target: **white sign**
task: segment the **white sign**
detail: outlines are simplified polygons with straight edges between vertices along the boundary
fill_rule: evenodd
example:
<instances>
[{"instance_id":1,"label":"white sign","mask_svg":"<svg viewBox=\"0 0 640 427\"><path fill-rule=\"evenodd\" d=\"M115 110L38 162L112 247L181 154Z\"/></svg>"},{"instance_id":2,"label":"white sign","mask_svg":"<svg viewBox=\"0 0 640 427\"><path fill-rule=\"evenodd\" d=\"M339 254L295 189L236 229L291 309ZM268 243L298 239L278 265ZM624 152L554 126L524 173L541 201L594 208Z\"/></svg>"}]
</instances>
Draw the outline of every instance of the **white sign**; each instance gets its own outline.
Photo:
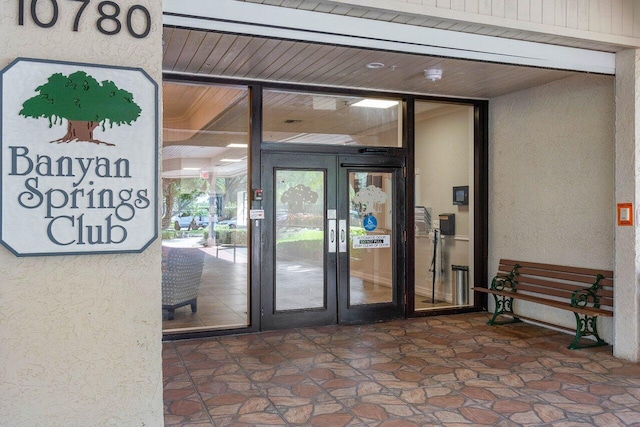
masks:
<instances>
[{"instance_id":1,"label":"white sign","mask_svg":"<svg viewBox=\"0 0 640 427\"><path fill-rule=\"evenodd\" d=\"M265 218L264 211L263 209L250 209L250 219L263 219Z\"/></svg>"},{"instance_id":2,"label":"white sign","mask_svg":"<svg viewBox=\"0 0 640 427\"><path fill-rule=\"evenodd\" d=\"M383 248L390 247L390 235L363 235L359 236L353 236L353 249L368 248Z\"/></svg>"},{"instance_id":3,"label":"white sign","mask_svg":"<svg viewBox=\"0 0 640 427\"><path fill-rule=\"evenodd\" d=\"M136 69L19 58L2 71L0 86L2 105L0 144L0 186L2 192L0 202L0 241L17 256L141 252L157 237L158 229L157 207L158 145L157 85L142 69Z\"/></svg>"}]
</instances>

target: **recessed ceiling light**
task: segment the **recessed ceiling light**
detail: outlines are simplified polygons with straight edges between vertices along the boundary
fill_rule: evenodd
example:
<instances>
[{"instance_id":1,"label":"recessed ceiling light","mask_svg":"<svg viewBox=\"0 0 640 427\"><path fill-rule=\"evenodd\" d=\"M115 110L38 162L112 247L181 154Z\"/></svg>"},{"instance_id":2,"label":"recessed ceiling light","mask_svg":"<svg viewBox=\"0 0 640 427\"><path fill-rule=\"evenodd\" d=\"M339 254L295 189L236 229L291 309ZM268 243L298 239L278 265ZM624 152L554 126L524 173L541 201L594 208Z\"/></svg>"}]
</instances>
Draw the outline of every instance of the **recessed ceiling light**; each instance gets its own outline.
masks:
<instances>
[{"instance_id":1,"label":"recessed ceiling light","mask_svg":"<svg viewBox=\"0 0 640 427\"><path fill-rule=\"evenodd\" d=\"M227 145L227 147L232 148L247 148L248 146L248 144L236 143L231 143Z\"/></svg>"},{"instance_id":2,"label":"recessed ceiling light","mask_svg":"<svg viewBox=\"0 0 640 427\"><path fill-rule=\"evenodd\" d=\"M391 100L371 99L364 99L351 105L354 106L361 107L378 108L389 108L398 104L398 101Z\"/></svg>"},{"instance_id":3,"label":"recessed ceiling light","mask_svg":"<svg viewBox=\"0 0 640 427\"><path fill-rule=\"evenodd\" d=\"M378 62L373 62L366 64L366 68L373 69L379 69L384 67L384 63Z\"/></svg>"},{"instance_id":4,"label":"recessed ceiling light","mask_svg":"<svg viewBox=\"0 0 640 427\"><path fill-rule=\"evenodd\" d=\"M242 160L243 159L228 158L224 158L220 160L223 162L241 162Z\"/></svg>"}]
</instances>

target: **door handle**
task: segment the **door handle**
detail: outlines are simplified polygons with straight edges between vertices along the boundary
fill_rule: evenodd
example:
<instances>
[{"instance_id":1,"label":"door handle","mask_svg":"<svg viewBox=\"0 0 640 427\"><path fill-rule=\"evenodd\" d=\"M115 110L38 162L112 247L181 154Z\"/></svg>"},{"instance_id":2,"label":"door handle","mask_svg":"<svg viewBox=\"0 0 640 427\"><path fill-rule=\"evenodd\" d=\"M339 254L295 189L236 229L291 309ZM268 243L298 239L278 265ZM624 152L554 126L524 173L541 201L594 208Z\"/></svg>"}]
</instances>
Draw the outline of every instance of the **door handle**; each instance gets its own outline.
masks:
<instances>
[{"instance_id":1,"label":"door handle","mask_svg":"<svg viewBox=\"0 0 640 427\"><path fill-rule=\"evenodd\" d=\"M336 227L336 221L337 220L333 219L332 220L328 220L328 235L329 239L328 246L328 252L331 253L335 253L336 251L337 244Z\"/></svg>"},{"instance_id":2,"label":"door handle","mask_svg":"<svg viewBox=\"0 0 640 427\"><path fill-rule=\"evenodd\" d=\"M346 253L347 251L347 231L346 220L339 220L339 252L342 253Z\"/></svg>"}]
</instances>

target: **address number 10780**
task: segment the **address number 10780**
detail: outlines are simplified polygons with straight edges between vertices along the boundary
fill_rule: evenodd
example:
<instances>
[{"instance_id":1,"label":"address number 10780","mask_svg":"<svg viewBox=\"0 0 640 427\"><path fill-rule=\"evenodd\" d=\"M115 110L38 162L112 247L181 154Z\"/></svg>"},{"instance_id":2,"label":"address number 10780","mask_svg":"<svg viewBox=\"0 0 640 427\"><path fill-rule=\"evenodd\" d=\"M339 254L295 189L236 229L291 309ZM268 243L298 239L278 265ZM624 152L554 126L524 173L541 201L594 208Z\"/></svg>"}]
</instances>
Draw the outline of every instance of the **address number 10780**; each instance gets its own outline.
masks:
<instances>
[{"instance_id":1,"label":"address number 10780","mask_svg":"<svg viewBox=\"0 0 640 427\"><path fill-rule=\"evenodd\" d=\"M141 5L133 5L129 7L125 15L122 11L120 6L117 2L108 0L97 2L97 10L99 17L96 21L96 26L99 32L106 35L113 35L117 34L122 30L123 22L130 35L136 38L144 38L149 34L151 27L151 18L149 10L145 7ZM24 25L26 12L25 11L26 2L30 5L30 18L36 25L42 28L50 28L56 25L59 17L59 9L58 0L39 0L44 3L49 3L51 13L43 13L38 10L38 0L18 0L18 23L20 26ZM84 12L91 2L91 0L65 0L67 1L81 3L76 11L73 26L73 31L78 31L81 19ZM134 19L134 15L141 15L141 23L135 29L133 23Z\"/></svg>"}]
</instances>

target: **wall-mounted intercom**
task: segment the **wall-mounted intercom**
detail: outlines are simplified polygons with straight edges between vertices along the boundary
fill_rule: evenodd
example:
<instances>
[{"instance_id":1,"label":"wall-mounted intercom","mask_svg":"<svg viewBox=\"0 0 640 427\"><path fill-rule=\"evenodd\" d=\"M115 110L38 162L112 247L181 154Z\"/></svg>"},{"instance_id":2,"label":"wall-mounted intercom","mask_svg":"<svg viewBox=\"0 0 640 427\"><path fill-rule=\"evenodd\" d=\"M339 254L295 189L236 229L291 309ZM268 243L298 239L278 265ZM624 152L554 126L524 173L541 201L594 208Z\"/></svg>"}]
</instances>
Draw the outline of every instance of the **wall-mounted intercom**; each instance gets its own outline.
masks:
<instances>
[{"instance_id":1,"label":"wall-mounted intercom","mask_svg":"<svg viewBox=\"0 0 640 427\"><path fill-rule=\"evenodd\" d=\"M453 189L453 205L469 205L469 194L468 196L469 186L454 186Z\"/></svg>"},{"instance_id":2,"label":"wall-mounted intercom","mask_svg":"<svg viewBox=\"0 0 640 427\"><path fill-rule=\"evenodd\" d=\"M440 231L441 235L446 236L451 236L455 235L455 214L451 213L447 213L443 214L440 214L439 217Z\"/></svg>"}]
</instances>

